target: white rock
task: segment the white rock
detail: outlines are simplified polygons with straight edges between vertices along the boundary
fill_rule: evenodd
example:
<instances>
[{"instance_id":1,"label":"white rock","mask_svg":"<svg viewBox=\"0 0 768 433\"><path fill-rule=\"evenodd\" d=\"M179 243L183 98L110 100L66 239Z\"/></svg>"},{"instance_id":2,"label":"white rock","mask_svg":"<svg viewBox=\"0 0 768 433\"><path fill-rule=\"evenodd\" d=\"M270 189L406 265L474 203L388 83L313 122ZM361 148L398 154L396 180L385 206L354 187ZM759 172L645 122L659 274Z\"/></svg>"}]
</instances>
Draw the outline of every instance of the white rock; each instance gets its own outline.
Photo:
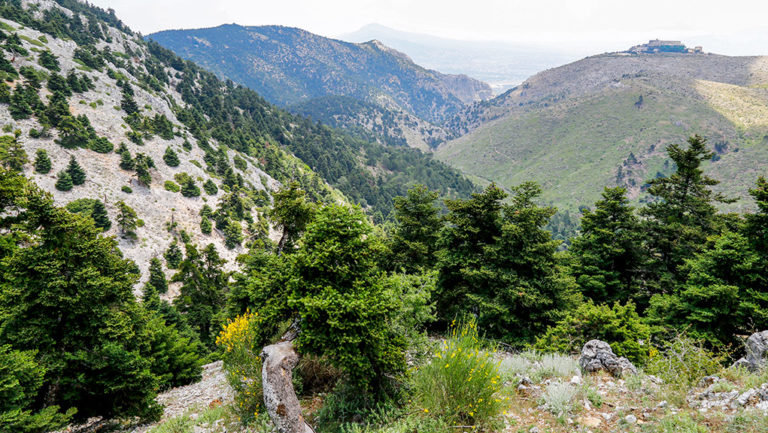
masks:
<instances>
[{"instance_id":1,"label":"white rock","mask_svg":"<svg viewBox=\"0 0 768 433\"><path fill-rule=\"evenodd\" d=\"M635 415L631 414L624 417L625 422L626 422L629 424L634 424L637 422L637 418Z\"/></svg>"}]
</instances>

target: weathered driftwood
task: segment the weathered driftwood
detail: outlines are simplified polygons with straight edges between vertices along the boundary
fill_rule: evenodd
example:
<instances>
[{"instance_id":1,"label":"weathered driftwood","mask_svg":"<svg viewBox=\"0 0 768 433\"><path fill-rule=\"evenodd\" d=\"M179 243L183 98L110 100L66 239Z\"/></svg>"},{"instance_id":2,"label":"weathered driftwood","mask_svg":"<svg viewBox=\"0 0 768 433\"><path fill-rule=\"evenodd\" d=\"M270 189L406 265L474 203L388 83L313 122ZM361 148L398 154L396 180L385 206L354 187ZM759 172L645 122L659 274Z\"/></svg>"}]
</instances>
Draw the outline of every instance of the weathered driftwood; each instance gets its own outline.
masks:
<instances>
[{"instance_id":1,"label":"weathered driftwood","mask_svg":"<svg viewBox=\"0 0 768 433\"><path fill-rule=\"evenodd\" d=\"M280 433L314 433L313 429L305 422L301 412L301 407L292 384L292 372L298 363L299 357L294 349L292 341L285 341L264 347L261 354L263 360L262 375L264 402L268 413Z\"/></svg>"}]
</instances>

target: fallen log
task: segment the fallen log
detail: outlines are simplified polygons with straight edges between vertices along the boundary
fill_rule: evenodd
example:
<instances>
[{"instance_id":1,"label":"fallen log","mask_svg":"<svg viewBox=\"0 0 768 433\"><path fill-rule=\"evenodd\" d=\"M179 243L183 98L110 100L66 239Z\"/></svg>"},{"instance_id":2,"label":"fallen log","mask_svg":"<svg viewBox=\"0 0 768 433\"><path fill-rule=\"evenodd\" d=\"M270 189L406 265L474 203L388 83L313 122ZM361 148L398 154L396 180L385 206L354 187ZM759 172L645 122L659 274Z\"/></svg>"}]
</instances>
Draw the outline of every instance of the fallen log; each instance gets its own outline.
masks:
<instances>
[{"instance_id":1,"label":"fallen log","mask_svg":"<svg viewBox=\"0 0 768 433\"><path fill-rule=\"evenodd\" d=\"M261 355L263 360L262 375L264 403L270 417L280 433L314 433L314 429L305 422L302 414L300 404L293 387L292 372L300 360L293 346L293 342L289 340L270 345L263 348Z\"/></svg>"}]
</instances>

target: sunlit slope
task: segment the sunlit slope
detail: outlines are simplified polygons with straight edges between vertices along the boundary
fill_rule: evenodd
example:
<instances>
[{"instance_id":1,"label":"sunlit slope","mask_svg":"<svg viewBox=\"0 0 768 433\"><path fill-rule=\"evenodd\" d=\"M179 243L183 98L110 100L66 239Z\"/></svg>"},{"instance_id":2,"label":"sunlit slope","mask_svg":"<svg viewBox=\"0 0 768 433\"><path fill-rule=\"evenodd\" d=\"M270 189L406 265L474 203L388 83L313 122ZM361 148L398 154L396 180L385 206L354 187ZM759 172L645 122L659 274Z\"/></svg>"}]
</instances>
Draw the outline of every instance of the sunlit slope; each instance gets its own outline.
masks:
<instances>
[{"instance_id":1,"label":"sunlit slope","mask_svg":"<svg viewBox=\"0 0 768 433\"><path fill-rule=\"evenodd\" d=\"M707 137L718 154L707 168L709 173L723 181L721 190L743 198L759 174L768 174L768 91L763 58L732 58L711 55L713 70L706 70L707 55L695 60L668 58L678 65L675 69L656 59L652 62L638 62L636 58L584 58L581 65L546 71L529 80L527 103L511 104L509 94L506 101L496 101L497 119L486 122L462 137L442 145L437 152L439 158L468 173L509 187L528 180L535 180L544 187L544 199L560 207L571 209L595 202L604 186L622 185L628 187L633 198L641 200L646 179L672 171L664 152L667 145L684 140L694 132ZM735 205L736 209L749 204L743 200ZM625 62L639 66L634 73Z\"/></svg>"}]
</instances>

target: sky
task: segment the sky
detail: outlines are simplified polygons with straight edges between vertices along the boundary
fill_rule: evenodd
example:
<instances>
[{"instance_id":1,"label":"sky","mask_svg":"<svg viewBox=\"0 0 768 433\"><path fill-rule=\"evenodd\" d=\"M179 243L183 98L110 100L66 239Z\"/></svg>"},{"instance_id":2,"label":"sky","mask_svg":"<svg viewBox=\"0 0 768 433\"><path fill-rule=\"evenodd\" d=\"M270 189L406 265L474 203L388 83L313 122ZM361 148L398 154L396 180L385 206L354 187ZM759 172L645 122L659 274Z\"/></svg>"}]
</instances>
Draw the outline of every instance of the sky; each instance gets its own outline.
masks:
<instances>
[{"instance_id":1,"label":"sky","mask_svg":"<svg viewBox=\"0 0 768 433\"><path fill-rule=\"evenodd\" d=\"M430 34L452 39L505 41L521 43L554 45L609 50L654 38L682 40L690 45L706 44L724 54L768 54L768 0L647 0L633 2L614 0L355 0L89 0L98 6L115 9L119 17L133 29L145 34L168 29L210 27L225 23L248 25L275 24L298 27L326 36L335 37L355 30L369 23L377 23L400 30Z\"/></svg>"}]
</instances>

